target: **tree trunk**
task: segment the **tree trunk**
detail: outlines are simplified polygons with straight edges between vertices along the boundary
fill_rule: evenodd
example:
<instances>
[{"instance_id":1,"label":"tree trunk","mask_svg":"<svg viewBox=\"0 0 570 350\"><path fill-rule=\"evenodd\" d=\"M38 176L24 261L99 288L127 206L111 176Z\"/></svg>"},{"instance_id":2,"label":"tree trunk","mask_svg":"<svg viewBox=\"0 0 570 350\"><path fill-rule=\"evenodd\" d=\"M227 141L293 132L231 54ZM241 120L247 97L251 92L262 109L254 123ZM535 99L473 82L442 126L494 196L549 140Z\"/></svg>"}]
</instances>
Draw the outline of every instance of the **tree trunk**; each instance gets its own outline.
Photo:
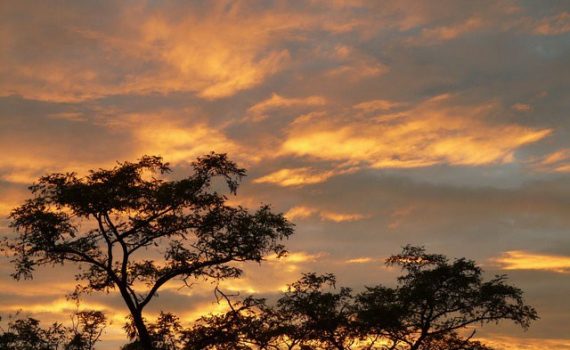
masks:
<instances>
[{"instance_id":1,"label":"tree trunk","mask_svg":"<svg viewBox=\"0 0 570 350\"><path fill-rule=\"evenodd\" d=\"M141 345L144 350L153 350L152 340L144 323L142 316L143 315L139 312L132 313L134 324L137 330L139 341Z\"/></svg>"}]
</instances>

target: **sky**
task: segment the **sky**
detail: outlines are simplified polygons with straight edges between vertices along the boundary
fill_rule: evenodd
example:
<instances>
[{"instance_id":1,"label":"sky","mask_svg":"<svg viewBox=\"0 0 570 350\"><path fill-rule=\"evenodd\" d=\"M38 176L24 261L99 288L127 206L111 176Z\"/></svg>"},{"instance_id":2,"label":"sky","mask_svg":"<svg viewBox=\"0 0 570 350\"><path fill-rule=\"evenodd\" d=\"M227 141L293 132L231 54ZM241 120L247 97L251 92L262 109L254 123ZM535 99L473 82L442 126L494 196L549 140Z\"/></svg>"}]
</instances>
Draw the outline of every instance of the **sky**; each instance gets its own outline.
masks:
<instances>
[{"instance_id":1,"label":"sky","mask_svg":"<svg viewBox=\"0 0 570 350\"><path fill-rule=\"evenodd\" d=\"M384 266L383 260L406 244L423 245L428 251L477 260L489 276L507 273L511 282L524 290L527 302L537 308L541 318L525 332L509 324L491 325L476 333L479 338L502 349L570 349L570 62L570 1L367 1L363 0L162 2L150 1L2 1L0 12L0 235L13 235L6 215L30 195L26 187L43 174L111 167L118 161L133 161L145 154L160 155L174 167L173 177L183 177L196 157L213 151L226 153L249 172L232 203L254 208L265 202L296 224L296 233L287 242L289 257L248 266L242 279L223 282L224 289L242 294L274 295L308 271L336 273L339 284L355 288L382 283L392 285L399 271ZM0 261L0 315L18 312L45 320L66 322L75 306L63 296L74 288L74 266L41 269L32 281L16 282L9 277L12 267L4 256ZM160 310L176 312L185 322L217 309L210 281L199 281L191 290L172 283L149 307L149 318ZM105 333L101 349L114 349L125 340L121 329L126 310L117 294L89 296L83 306L104 310L114 322Z\"/></svg>"}]
</instances>

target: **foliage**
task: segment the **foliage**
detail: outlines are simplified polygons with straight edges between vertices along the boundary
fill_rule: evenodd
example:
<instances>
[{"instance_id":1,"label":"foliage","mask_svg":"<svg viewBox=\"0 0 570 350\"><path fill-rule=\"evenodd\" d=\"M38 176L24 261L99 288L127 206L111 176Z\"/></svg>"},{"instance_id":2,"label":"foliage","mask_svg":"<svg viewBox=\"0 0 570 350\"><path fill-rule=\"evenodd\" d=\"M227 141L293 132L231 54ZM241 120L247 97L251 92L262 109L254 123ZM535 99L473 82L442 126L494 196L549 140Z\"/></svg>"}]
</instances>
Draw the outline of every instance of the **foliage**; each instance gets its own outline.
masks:
<instances>
[{"instance_id":1,"label":"foliage","mask_svg":"<svg viewBox=\"0 0 570 350\"><path fill-rule=\"evenodd\" d=\"M182 327L178 318L175 314L161 312L156 322L148 324L148 329L152 342L152 350L175 350L180 348ZM136 339L137 335L135 326L131 318L125 325L124 329L132 342L122 347L122 350L130 350L145 349L141 343L140 340Z\"/></svg>"},{"instance_id":2,"label":"foliage","mask_svg":"<svg viewBox=\"0 0 570 350\"><path fill-rule=\"evenodd\" d=\"M536 311L524 303L522 292L519 288L506 284L506 276L497 276L484 283L482 279L482 269L476 265L474 261L461 258L450 262L445 256L437 254L427 254L423 248L419 247L406 246L401 253L388 258L386 264L400 266L406 273L398 278L397 288L388 288L380 286L369 288L357 296L357 316L363 328L378 335L387 336L397 344L401 343L410 349L432 349L430 342L452 335L457 338L456 332L472 325L509 320L526 329L532 320L537 319ZM390 324L384 323L390 319L397 321Z\"/></svg>"},{"instance_id":3,"label":"foliage","mask_svg":"<svg viewBox=\"0 0 570 350\"><path fill-rule=\"evenodd\" d=\"M30 278L37 266L76 263L83 267L77 275L78 285L74 296L87 292L118 290L130 312L140 341L145 349L151 349L151 338L143 317L143 310L164 284L173 279L187 280L207 277L215 280L238 277L243 272L234 262L254 261L259 263L267 254L274 253L280 256L286 252L280 241L293 233L292 225L280 214L273 214L267 205L252 213L243 208L226 205L227 196L214 191L216 177L224 180L231 194L235 194L245 170L238 167L223 154L211 154L197 159L192 165L193 173L177 182L163 179L172 169L159 157L145 156L135 163L123 162L109 170L93 170L85 178L73 173L46 175L29 188L34 196L11 213L11 225L18 233L17 239L6 241L7 250L13 253L13 262L16 268L14 278ZM161 263L148 259L150 249L161 252L163 259ZM134 286L147 285L144 290Z\"/></svg>"},{"instance_id":4,"label":"foliage","mask_svg":"<svg viewBox=\"0 0 570 350\"><path fill-rule=\"evenodd\" d=\"M405 273L398 278L396 287L377 286L367 287L363 292L355 294L348 288L334 289L335 279L333 275L306 274L298 281L292 284L274 305L268 305L264 299L247 298L232 305L231 311L226 314L204 317L190 330L186 332L186 338L190 340L186 349L314 349L443 350L489 350L490 348L472 339L476 331L465 333L467 326L481 326L487 323L509 320L525 329L538 318L535 310L524 303L521 289L507 284L505 276L497 276L484 283L482 276L483 272L472 260L458 259L451 262L443 255L426 253L422 247L406 246L401 253L387 259L387 264L401 266Z\"/></svg>"},{"instance_id":5,"label":"foliage","mask_svg":"<svg viewBox=\"0 0 570 350\"><path fill-rule=\"evenodd\" d=\"M98 342L105 328L107 319L105 315L100 311L90 310L84 310L76 313L72 318L73 325L71 329L73 336L71 340L65 348L67 350L90 350L94 349L94 345Z\"/></svg>"},{"instance_id":6,"label":"foliage","mask_svg":"<svg viewBox=\"0 0 570 350\"><path fill-rule=\"evenodd\" d=\"M65 327L60 323L54 323L46 328L42 328L39 320L30 317L16 319L9 322L7 330L0 333L0 349L15 350L93 350L101 335L106 325L106 317L99 311L82 311L73 315L74 321L72 327Z\"/></svg>"}]
</instances>

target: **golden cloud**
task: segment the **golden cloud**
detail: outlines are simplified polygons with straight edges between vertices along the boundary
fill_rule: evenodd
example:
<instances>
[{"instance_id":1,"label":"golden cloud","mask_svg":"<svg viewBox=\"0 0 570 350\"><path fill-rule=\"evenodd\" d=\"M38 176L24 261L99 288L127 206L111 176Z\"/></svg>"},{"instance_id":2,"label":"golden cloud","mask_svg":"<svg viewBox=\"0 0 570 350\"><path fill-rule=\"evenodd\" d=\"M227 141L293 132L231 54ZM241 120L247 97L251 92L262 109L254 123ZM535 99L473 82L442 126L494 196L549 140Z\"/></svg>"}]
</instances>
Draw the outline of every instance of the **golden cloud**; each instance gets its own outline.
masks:
<instances>
[{"instance_id":1,"label":"golden cloud","mask_svg":"<svg viewBox=\"0 0 570 350\"><path fill-rule=\"evenodd\" d=\"M499 264L503 270L542 270L560 273L570 273L570 256L550 255L533 253L524 251L507 251L502 254L502 256L492 259L492 261Z\"/></svg>"},{"instance_id":2,"label":"golden cloud","mask_svg":"<svg viewBox=\"0 0 570 350\"><path fill-rule=\"evenodd\" d=\"M546 338L519 338L500 335L493 335L495 336L481 337L475 339L481 341L485 344L497 349L510 350L570 350L570 340L566 339Z\"/></svg>"},{"instance_id":3,"label":"golden cloud","mask_svg":"<svg viewBox=\"0 0 570 350\"><path fill-rule=\"evenodd\" d=\"M285 216L288 220L305 219L313 215L317 212L317 210L313 208L302 206L295 206L285 213Z\"/></svg>"},{"instance_id":4,"label":"golden cloud","mask_svg":"<svg viewBox=\"0 0 570 350\"><path fill-rule=\"evenodd\" d=\"M0 308L5 311L14 312L20 311L34 313L60 313L68 315L77 309L77 304L73 301L64 298L60 298L49 302L43 303L12 304L8 305L4 305L0 304ZM102 304L83 301L80 309L89 309L105 311L108 308Z\"/></svg>"},{"instance_id":5,"label":"golden cloud","mask_svg":"<svg viewBox=\"0 0 570 350\"><path fill-rule=\"evenodd\" d=\"M169 124L157 123L145 123L134 130L134 134L140 147L139 152L146 154L158 154L162 156L170 162L175 163L193 161L196 157L216 151L220 152L237 153L239 146L233 141L229 139L220 131L205 124L198 124L186 127L173 123Z\"/></svg>"},{"instance_id":6,"label":"golden cloud","mask_svg":"<svg viewBox=\"0 0 570 350\"><path fill-rule=\"evenodd\" d=\"M362 264L369 263L375 261L375 259L368 257L362 257L358 258L354 258L346 260L345 262L351 264Z\"/></svg>"},{"instance_id":7,"label":"golden cloud","mask_svg":"<svg viewBox=\"0 0 570 350\"><path fill-rule=\"evenodd\" d=\"M95 30L87 24L80 22L74 23L75 15L71 14L68 21L60 22L58 18L52 18L53 11L39 11L45 14L41 21L53 24L55 28L69 36L67 44L72 46L88 59L74 59L58 54L70 48L54 48L53 55L39 59L31 56L22 60L8 54L0 69L4 77L0 84L0 95L18 94L33 99L66 102L74 102L120 94L146 94L156 92L165 93L181 91L194 92L205 99L214 99L232 95L239 91L253 87L283 68L290 59L289 50L282 48L272 48L272 41L278 34L294 28L303 18L296 20L284 13L263 12L258 14L248 10L246 5L233 5L230 11L224 3L214 3L207 16L202 16L199 12L186 9L184 17L174 16L160 9L152 10L143 6L118 6L116 12L121 20L106 27L99 27ZM20 32L15 30L5 35L16 38L9 43L14 44L27 37L20 37ZM36 31L33 40L44 40L42 31ZM21 7L12 10L28 11L23 3ZM13 46L7 46L7 53L11 52Z\"/></svg>"},{"instance_id":8,"label":"golden cloud","mask_svg":"<svg viewBox=\"0 0 570 350\"><path fill-rule=\"evenodd\" d=\"M540 171L546 171L553 172L566 173L570 172L570 149L561 149L547 155L540 160L534 163L534 168Z\"/></svg>"},{"instance_id":9,"label":"golden cloud","mask_svg":"<svg viewBox=\"0 0 570 350\"><path fill-rule=\"evenodd\" d=\"M323 106L328 102L323 96L310 96L302 98L287 98L274 93L271 97L256 104L249 108L246 120L255 121L260 121L267 118L266 112L280 108L314 106Z\"/></svg>"},{"instance_id":10,"label":"golden cloud","mask_svg":"<svg viewBox=\"0 0 570 350\"><path fill-rule=\"evenodd\" d=\"M364 112L369 112L386 111L398 107L402 106L402 103L397 102L388 100L378 99L374 100L362 102L353 106L354 109L360 110Z\"/></svg>"},{"instance_id":11,"label":"golden cloud","mask_svg":"<svg viewBox=\"0 0 570 350\"><path fill-rule=\"evenodd\" d=\"M375 168L408 168L423 167L438 164L465 165L471 166L514 162L514 151L520 147L541 140L551 133L552 129L534 129L514 124L492 125L483 118L496 109L496 105L492 103L473 106L451 106L452 95L441 95L423 102L415 107L401 112L379 115L375 118L366 120L328 117L314 118L294 123L290 127L287 139L282 143L281 154L355 164L362 164Z\"/></svg>"},{"instance_id":12,"label":"golden cloud","mask_svg":"<svg viewBox=\"0 0 570 350\"><path fill-rule=\"evenodd\" d=\"M307 167L289 169L287 168L279 170L254 180L253 183L270 183L285 187L294 186L302 186L324 182L337 173L333 171L320 171Z\"/></svg>"},{"instance_id":13,"label":"golden cloud","mask_svg":"<svg viewBox=\"0 0 570 350\"><path fill-rule=\"evenodd\" d=\"M290 220L303 219L308 218L312 216L318 216L322 220L337 222L337 223L344 222L348 222L361 220L366 218L369 216L365 215L356 213L340 213L326 210L322 210L317 208L304 206L295 206L285 213L285 217Z\"/></svg>"}]
</instances>

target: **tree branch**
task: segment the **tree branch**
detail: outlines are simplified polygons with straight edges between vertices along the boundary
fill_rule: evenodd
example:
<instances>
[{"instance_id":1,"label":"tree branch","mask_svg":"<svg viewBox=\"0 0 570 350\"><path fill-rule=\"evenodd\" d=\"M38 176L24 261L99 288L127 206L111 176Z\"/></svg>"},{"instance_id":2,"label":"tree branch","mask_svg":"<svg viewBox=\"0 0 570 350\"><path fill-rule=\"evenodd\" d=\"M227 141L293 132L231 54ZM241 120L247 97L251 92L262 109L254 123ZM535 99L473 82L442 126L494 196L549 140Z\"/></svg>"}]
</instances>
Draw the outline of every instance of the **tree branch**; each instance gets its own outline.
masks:
<instances>
[{"instance_id":1,"label":"tree branch","mask_svg":"<svg viewBox=\"0 0 570 350\"><path fill-rule=\"evenodd\" d=\"M200 269L225 263L232 261L235 257L224 257L226 258L216 259L199 263L196 263L191 266L175 269L167 273L159 278L155 283L147 295L139 305L141 311L148 303L160 287L170 280L178 276L183 275L189 275Z\"/></svg>"}]
</instances>

